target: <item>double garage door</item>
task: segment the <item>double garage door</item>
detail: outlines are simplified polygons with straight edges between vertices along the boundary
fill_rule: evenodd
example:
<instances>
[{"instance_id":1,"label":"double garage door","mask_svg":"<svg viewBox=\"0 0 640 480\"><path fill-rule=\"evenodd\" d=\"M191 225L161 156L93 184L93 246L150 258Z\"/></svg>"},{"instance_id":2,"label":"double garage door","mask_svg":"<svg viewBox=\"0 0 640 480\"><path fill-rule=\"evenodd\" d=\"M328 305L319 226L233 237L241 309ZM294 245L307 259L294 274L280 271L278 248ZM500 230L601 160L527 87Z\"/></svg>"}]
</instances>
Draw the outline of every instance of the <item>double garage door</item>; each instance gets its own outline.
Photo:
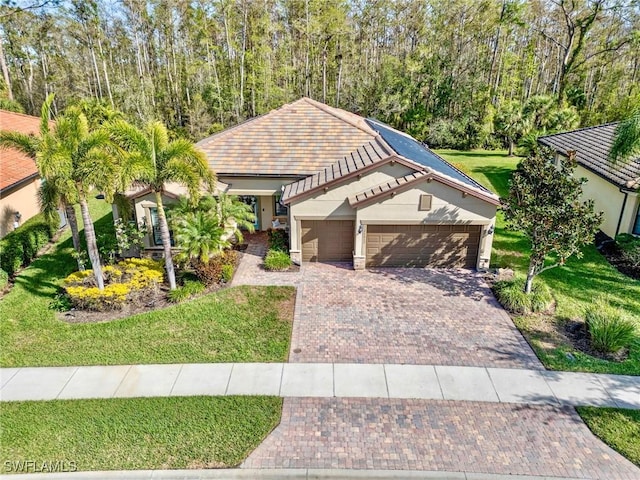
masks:
<instances>
[{"instance_id":1,"label":"double garage door","mask_svg":"<svg viewBox=\"0 0 640 480\"><path fill-rule=\"evenodd\" d=\"M476 264L480 239L481 226L475 225L369 225L367 229L366 248L366 267L372 267L376 266L435 267L445 268L450 267L475 268Z\"/></svg>"},{"instance_id":2,"label":"double garage door","mask_svg":"<svg viewBox=\"0 0 640 480\"><path fill-rule=\"evenodd\" d=\"M481 233L481 226L475 225L368 225L366 239L366 267L451 267L474 268L476 264ZM307 262L311 261L324 262L351 262L354 246L355 226L353 220L324 221L302 221L302 261Z\"/></svg>"}]
</instances>

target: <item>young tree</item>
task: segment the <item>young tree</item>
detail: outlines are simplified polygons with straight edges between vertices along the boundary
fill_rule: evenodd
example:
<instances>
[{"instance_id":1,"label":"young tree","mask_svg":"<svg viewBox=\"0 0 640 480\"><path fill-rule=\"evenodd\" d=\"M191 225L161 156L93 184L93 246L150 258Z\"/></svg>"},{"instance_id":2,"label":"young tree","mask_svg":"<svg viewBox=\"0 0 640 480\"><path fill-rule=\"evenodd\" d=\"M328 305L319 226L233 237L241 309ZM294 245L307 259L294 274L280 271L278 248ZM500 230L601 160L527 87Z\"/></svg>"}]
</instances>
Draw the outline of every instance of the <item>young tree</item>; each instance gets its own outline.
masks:
<instances>
[{"instance_id":1,"label":"young tree","mask_svg":"<svg viewBox=\"0 0 640 480\"><path fill-rule=\"evenodd\" d=\"M527 131L529 127L529 121L524 112L521 104L516 101L510 101L501 106L494 120L496 133L504 137L508 146L508 155L513 157L515 144Z\"/></svg>"},{"instance_id":2,"label":"young tree","mask_svg":"<svg viewBox=\"0 0 640 480\"><path fill-rule=\"evenodd\" d=\"M509 195L503 206L507 228L522 232L528 237L531 244L531 253L525 288L525 293L530 293L534 277L546 270L565 264L566 260L573 255L579 258L582 256L581 247L592 241L602 219L602 213L594 212L593 201L581 202L582 185L587 181L583 178L575 178L573 174L576 164L574 155L562 160L558 169L551 160L555 152L549 149L541 149L538 153L529 157L521 163L511 179Z\"/></svg>"},{"instance_id":3,"label":"young tree","mask_svg":"<svg viewBox=\"0 0 640 480\"><path fill-rule=\"evenodd\" d=\"M614 162L630 160L633 155L640 155L640 107L637 107L630 117L620 122L616 128L614 141L609 155L610 159Z\"/></svg>"},{"instance_id":4,"label":"young tree","mask_svg":"<svg viewBox=\"0 0 640 480\"><path fill-rule=\"evenodd\" d=\"M219 222L219 226L223 228L225 232L231 233L240 242L244 241L241 228L253 233L255 229L254 224L256 219L251 206L239 200L237 196L222 193L217 196L215 206Z\"/></svg>"},{"instance_id":5,"label":"young tree","mask_svg":"<svg viewBox=\"0 0 640 480\"><path fill-rule=\"evenodd\" d=\"M126 153L124 160L128 165L120 170L126 178L119 182L123 184L130 180L148 187L154 193L157 207L158 220L164 252L167 275L171 289L177 288L171 250L170 235L162 197L166 182L177 182L188 188L190 199L196 203L203 183L213 186L215 177L208 166L203 153L189 141L184 139L169 141L167 128L161 122L150 122L142 130L122 120L117 120L107 125L112 138Z\"/></svg>"}]
</instances>

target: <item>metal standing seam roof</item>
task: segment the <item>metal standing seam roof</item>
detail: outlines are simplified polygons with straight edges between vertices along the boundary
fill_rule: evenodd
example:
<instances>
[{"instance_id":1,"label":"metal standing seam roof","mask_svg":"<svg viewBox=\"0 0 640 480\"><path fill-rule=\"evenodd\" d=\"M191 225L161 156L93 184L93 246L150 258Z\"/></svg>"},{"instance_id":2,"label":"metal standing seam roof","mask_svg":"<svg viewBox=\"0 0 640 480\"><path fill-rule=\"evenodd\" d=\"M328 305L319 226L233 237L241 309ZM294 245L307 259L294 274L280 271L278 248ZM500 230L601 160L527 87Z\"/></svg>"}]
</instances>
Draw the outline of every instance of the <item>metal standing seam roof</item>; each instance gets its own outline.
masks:
<instances>
[{"instance_id":1,"label":"metal standing seam roof","mask_svg":"<svg viewBox=\"0 0 640 480\"><path fill-rule=\"evenodd\" d=\"M565 156L568 151L576 151L576 160L579 164L610 182L622 188L633 189L640 188L640 157L635 158L630 161L613 164L609 159L609 153L615 137L615 130L619 122L615 122L541 137L537 140L541 144L552 148Z\"/></svg>"},{"instance_id":2,"label":"metal standing seam roof","mask_svg":"<svg viewBox=\"0 0 640 480\"><path fill-rule=\"evenodd\" d=\"M332 164L320 171L296 182L285 185L282 198L284 202L291 198L349 175L369 166L373 165L389 157L392 153L389 148L376 137L374 140L358 148L354 151L345 156L337 162Z\"/></svg>"},{"instance_id":3,"label":"metal standing seam roof","mask_svg":"<svg viewBox=\"0 0 640 480\"><path fill-rule=\"evenodd\" d=\"M417 172L413 172L403 177L392 179L387 182L380 184L357 194L349 198L350 205L353 206L364 202L371 201L383 194L394 191L431 175L426 171L419 171Z\"/></svg>"}]
</instances>

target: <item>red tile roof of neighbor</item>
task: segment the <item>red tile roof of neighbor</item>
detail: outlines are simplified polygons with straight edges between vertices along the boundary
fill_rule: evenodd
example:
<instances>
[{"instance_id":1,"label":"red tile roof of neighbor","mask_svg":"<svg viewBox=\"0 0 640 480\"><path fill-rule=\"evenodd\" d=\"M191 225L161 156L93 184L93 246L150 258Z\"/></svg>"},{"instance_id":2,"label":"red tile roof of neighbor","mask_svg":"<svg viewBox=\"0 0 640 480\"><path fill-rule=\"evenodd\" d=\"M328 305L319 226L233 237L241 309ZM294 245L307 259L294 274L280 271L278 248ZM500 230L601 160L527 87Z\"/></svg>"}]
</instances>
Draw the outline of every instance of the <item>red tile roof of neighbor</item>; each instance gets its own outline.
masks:
<instances>
[{"instance_id":1,"label":"red tile roof of neighbor","mask_svg":"<svg viewBox=\"0 0 640 480\"><path fill-rule=\"evenodd\" d=\"M38 172L34 160L14 149L0 149L0 191L4 190L25 180L37 176ZM39 131L40 118L28 115L2 110L0 110L0 130L16 131L27 134L32 134L37 135Z\"/></svg>"}]
</instances>

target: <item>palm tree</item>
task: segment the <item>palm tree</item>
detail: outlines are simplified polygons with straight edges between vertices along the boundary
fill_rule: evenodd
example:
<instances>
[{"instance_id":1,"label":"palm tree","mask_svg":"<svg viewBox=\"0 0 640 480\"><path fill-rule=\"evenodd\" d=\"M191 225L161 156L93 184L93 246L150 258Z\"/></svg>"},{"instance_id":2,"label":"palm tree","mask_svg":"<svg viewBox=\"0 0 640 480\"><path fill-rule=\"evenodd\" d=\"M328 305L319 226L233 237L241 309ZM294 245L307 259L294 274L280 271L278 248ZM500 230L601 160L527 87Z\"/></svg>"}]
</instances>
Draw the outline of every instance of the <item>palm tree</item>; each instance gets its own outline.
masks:
<instances>
[{"instance_id":1,"label":"palm tree","mask_svg":"<svg viewBox=\"0 0 640 480\"><path fill-rule=\"evenodd\" d=\"M632 156L640 155L640 107L637 107L630 117L620 122L616 128L615 133L614 141L609 154L610 159L614 163L621 161L626 161L631 160Z\"/></svg>"},{"instance_id":2,"label":"palm tree","mask_svg":"<svg viewBox=\"0 0 640 480\"><path fill-rule=\"evenodd\" d=\"M83 220L87 250L97 286L101 291L104 287L104 283L94 226L90 214L88 204L88 196L92 186L106 193L107 198L111 198L115 189L116 165L114 153L108 151L110 140L108 134L102 130L91 131L86 117L78 111L68 111L56 120L55 135L45 136L38 152L37 162L44 178L52 178L56 186L61 185L77 196Z\"/></svg>"},{"instance_id":3,"label":"palm tree","mask_svg":"<svg viewBox=\"0 0 640 480\"><path fill-rule=\"evenodd\" d=\"M116 120L107 126L113 140L127 153L125 160L128 166L120 169L127 173L120 181L123 185L132 180L151 189L155 196L158 220L164 252L167 275L171 290L176 288L175 272L172 257L169 230L162 197L166 182L176 182L186 186L193 202L197 200L203 182L207 183L209 187L213 186L215 177L209 169L203 153L186 139L180 139L169 142L167 128L161 122L150 122L142 130L122 120Z\"/></svg>"},{"instance_id":4,"label":"palm tree","mask_svg":"<svg viewBox=\"0 0 640 480\"><path fill-rule=\"evenodd\" d=\"M511 101L505 103L496 116L495 123L496 132L504 137L508 144L508 155L513 157L515 144L518 139L527 132L529 126L529 122L521 104L516 101Z\"/></svg>"},{"instance_id":5,"label":"palm tree","mask_svg":"<svg viewBox=\"0 0 640 480\"><path fill-rule=\"evenodd\" d=\"M249 232L253 233L255 229L255 216L251 206L239 200L237 196L220 193L217 198L216 207L220 227L224 228L225 232L231 231L239 242L243 241L242 229L248 230Z\"/></svg>"},{"instance_id":6,"label":"palm tree","mask_svg":"<svg viewBox=\"0 0 640 480\"><path fill-rule=\"evenodd\" d=\"M40 153L45 142L54 143L57 136L57 128L50 129L50 113L54 95L50 94L42 105L39 136L29 135L14 131L0 131L0 148L14 148L34 160L43 179L39 192L39 198L41 209L48 221L53 221L57 219L57 209L61 207L65 210L72 236L73 246L76 251L80 252L80 240L77 220L74 205L78 202L74 184L66 179L55 176L45 176L44 172L48 159ZM80 259L78 263L79 268L83 268Z\"/></svg>"},{"instance_id":7,"label":"palm tree","mask_svg":"<svg viewBox=\"0 0 640 480\"><path fill-rule=\"evenodd\" d=\"M176 240L180 247L180 253L175 257L181 260L196 260L204 264L208 263L209 259L231 245L228 241L223 239L224 229L220 227L216 214L210 211L197 210L182 215L173 221L174 231L176 236Z\"/></svg>"}]
</instances>

